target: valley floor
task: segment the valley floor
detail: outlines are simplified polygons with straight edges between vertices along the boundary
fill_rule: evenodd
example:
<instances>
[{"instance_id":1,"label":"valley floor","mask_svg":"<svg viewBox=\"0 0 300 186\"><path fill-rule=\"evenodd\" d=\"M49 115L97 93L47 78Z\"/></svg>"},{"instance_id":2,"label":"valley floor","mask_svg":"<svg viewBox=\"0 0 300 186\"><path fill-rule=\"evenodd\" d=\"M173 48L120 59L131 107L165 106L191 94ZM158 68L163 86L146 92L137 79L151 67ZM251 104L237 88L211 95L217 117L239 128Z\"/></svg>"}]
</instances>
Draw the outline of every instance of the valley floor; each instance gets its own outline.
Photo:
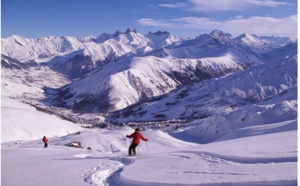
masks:
<instances>
[{"instance_id":1,"label":"valley floor","mask_svg":"<svg viewBox=\"0 0 300 186\"><path fill-rule=\"evenodd\" d=\"M43 148L43 141L39 140L24 141L20 143L10 142L2 143L2 186L13 186L53 185L57 186L68 185L76 186L87 185L117 185L130 186L167 185L214 185L297 185L297 120L278 123L248 127L238 130L219 141L207 144L200 144L188 143L171 137L166 133L156 130L146 130L141 133L150 140L146 142L142 141L137 150L138 156L127 156L127 151L130 141L124 137L134 131L128 127L111 130L96 129L82 130L79 135L74 133L61 137L49 138L49 148ZM77 149L64 145L73 141L80 141L85 149ZM93 150L85 150L89 145Z\"/></svg>"}]
</instances>

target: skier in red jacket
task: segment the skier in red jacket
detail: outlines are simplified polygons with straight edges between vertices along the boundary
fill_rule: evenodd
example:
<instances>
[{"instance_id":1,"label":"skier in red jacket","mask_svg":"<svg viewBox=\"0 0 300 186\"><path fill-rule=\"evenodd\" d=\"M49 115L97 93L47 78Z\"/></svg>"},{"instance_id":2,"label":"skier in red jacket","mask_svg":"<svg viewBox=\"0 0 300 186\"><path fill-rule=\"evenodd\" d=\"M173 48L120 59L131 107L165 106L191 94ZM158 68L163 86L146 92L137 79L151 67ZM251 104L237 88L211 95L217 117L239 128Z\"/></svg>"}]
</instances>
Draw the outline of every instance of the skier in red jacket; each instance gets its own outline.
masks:
<instances>
[{"instance_id":1,"label":"skier in red jacket","mask_svg":"<svg viewBox=\"0 0 300 186\"><path fill-rule=\"evenodd\" d=\"M133 138L132 142L129 148L129 154L131 157L133 151L133 155L136 155L136 151L135 149L138 145L140 143L140 139L145 140L143 141L148 141L148 139L144 138L142 134L139 131L141 130L138 128L136 128L135 132L133 133L134 134L128 135L125 137L132 138Z\"/></svg>"},{"instance_id":2,"label":"skier in red jacket","mask_svg":"<svg viewBox=\"0 0 300 186\"><path fill-rule=\"evenodd\" d=\"M47 148L48 144L48 140L45 135L43 138L44 146L44 148Z\"/></svg>"}]
</instances>

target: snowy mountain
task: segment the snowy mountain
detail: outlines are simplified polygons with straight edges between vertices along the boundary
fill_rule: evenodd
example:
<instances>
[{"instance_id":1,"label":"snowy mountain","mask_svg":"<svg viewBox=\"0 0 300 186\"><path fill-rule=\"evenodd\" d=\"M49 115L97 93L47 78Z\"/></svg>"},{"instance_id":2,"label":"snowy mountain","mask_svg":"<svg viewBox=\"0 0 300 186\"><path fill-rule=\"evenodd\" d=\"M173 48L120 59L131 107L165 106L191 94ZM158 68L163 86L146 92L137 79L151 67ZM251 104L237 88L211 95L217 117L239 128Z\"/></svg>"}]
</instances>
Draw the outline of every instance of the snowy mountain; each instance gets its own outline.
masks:
<instances>
[{"instance_id":1,"label":"snowy mountain","mask_svg":"<svg viewBox=\"0 0 300 186\"><path fill-rule=\"evenodd\" d=\"M215 31L208 35L202 35L192 40L178 42L174 44L158 49L141 56L136 56L119 59L114 62L104 66L99 70L94 71L88 76L72 83L62 89L63 95L59 99L60 105L66 105L79 111L88 112L97 112L104 113L123 109L135 103L142 102L148 98L164 95L173 90L181 86L204 80L210 78L222 76L227 74L249 68L252 66L261 65L266 61L268 53L257 53L258 44L252 51L249 46L245 46L230 39L229 36L219 31ZM262 45L261 49L266 47Z\"/></svg>"},{"instance_id":2,"label":"snowy mountain","mask_svg":"<svg viewBox=\"0 0 300 186\"><path fill-rule=\"evenodd\" d=\"M243 34L233 39L235 40L235 41L249 47L259 53L265 53L275 48L281 47L291 42L289 39L290 38L286 38L270 37L263 36L259 37L255 35L245 34Z\"/></svg>"},{"instance_id":3,"label":"snowy mountain","mask_svg":"<svg viewBox=\"0 0 300 186\"><path fill-rule=\"evenodd\" d=\"M15 69L19 70L24 69L29 69L27 68L38 66L38 64L37 63L33 61L29 61L25 63L23 63L19 61L4 55L1 55L1 63L2 67L3 67L7 69Z\"/></svg>"},{"instance_id":4,"label":"snowy mountain","mask_svg":"<svg viewBox=\"0 0 300 186\"><path fill-rule=\"evenodd\" d=\"M183 102L191 107L192 103L197 105L198 109L197 113L199 113L199 104L203 106L206 109L209 104L217 102L222 104L226 103L233 104L230 100L231 100L242 105L249 101L249 104L258 102L286 92L291 89L297 89L297 54L297 44L293 43L273 51L272 54L268 54L268 56L273 56L272 60L263 64L259 65L234 73L232 73L222 77L212 78L206 80L183 86L175 91L174 91L154 102L158 102L158 104L153 103L149 104L141 103L147 107L152 107L156 105L160 108L147 109L143 110L141 105L137 105L134 107L139 107L140 111L134 111L134 117L137 118L139 113L149 110L162 114L164 111L172 113L169 109L177 105L182 108L189 108L181 104ZM186 114L191 113L183 109L181 114L184 118L193 117ZM144 114L141 118L148 120L155 120L154 113L151 113L152 118L147 118ZM209 106L208 108L213 108L214 112L220 112L214 109L218 106ZM208 99L209 103L201 102ZM175 119L173 114L172 118L168 118L168 120ZM148 102L153 102L151 98Z\"/></svg>"},{"instance_id":5,"label":"snowy mountain","mask_svg":"<svg viewBox=\"0 0 300 186\"><path fill-rule=\"evenodd\" d=\"M297 185L297 68L298 64L297 43L291 42L284 38L266 37L244 34L234 38L229 34L216 30L210 33L187 39L180 39L167 32L157 32L144 35L128 28L124 33L120 31L112 34L104 33L97 37L89 36L83 38L51 36L37 39L30 39L17 36L1 39L2 48L1 55L1 132L3 172L1 183L5 185L80 185L128 185L132 186L145 185ZM137 148L137 156L126 157L131 140L125 137L134 131L134 127L140 127L144 136L149 140L140 144ZM49 147L45 149L41 140L45 134L49 140ZM66 145L79 142L83 148L74 148Z\"/></svg>"},{"instance_id":6,"label":"snowy mountain","mask_svg":"<svg viewBox=\"0 0 300 186\"><path fill-rule=\"evenodd\" d=\"M171 44L182 39L170 35L172 34L166 32L162 34L149 34L146 36L139 34L136 30L132 31L128 28L125 33L118 31L114 34L102 34L96 38L92 36L83 38L67 37L56 37L52 36L36 39L30 39L17 36L12 36L1 40L2 49L1 50L2 55L12 58L21 62L34 61L41 64L45 64L54 70L70 76L72 78L78 77L87 73L97 67L100 67L123 56L140 55L144 53L167 44Z\"/></svg>"},{"instance_id":7,"label":"snowy mountain","mask_svg":"<svg viewBox=\"0 0 300 186\"><path fill-rule=\"evenodd\" d=\"M278 58L273 60L272 63L268 63L261 65L239 72L230 74L222 77L214 78L184 86L166 95L155 98L151 98L141 103L133 105L125 109L112 113L111 119L126 123L130 121L142 122L153 121L173 121L173 123L184 123L193 121L198 126L190 130L197 135L202 135L201 142L209 142L217 139L228 133L228 126L233 130L242 126L241 122L246 124L258 124L274 121L283 121L297 118L297 56L289 57L284 53L279 54L277 50ZM289 47L290 52L296 52L297 48L296 43ZM232 116L236 116L234 121L228 118L235 118Z\"/></svg>"},{"instance_id":8,"label":"snowy mountain","mask_svg":"<svg viewBox=\"0 0 300 186\"><path fill-rule=\"evenodd\" d=\"M185 120L206 118L222 111L229 106L238 109L277 95L295 88L297 84L297 75L294 69L297 65L297 44L291 42L284 46L276 44L267 39L247 34L234 38L229 34L217 30L188 39L180 39L167 32L159 32L143 35L134 30L128 29L123 33L119 31L113 34L102 33L98 38L90 36L84 38L64 37L49 37L38 39L30 39L14 36L2 40L2 69L3 89L11 96L16 96L25 101L56 113L73 118L76 113L91 113L94 117L101 116L100 122L106 120L119 122L140 121L160 121L181 119ZM11 82L21 82L30 90L15 91ZM53 74L50 79L41 81L46 74ZM176 110L177 114L170 116L171 110ZM274 74L287 74L284 76L273 77ZM23 69L24 64L31 67ZM39 96L34 95L37 89Z\"/></svg>"}]
</instances>

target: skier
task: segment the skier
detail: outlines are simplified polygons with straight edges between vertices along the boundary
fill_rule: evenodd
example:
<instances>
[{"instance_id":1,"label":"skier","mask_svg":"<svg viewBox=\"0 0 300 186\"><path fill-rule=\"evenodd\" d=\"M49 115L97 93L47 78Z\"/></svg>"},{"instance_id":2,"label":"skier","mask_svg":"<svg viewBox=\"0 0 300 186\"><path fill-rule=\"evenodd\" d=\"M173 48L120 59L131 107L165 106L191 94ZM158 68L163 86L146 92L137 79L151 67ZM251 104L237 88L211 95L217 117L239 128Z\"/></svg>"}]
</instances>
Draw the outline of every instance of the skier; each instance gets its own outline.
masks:
<instances>
[{"instance_id":1,"label":"skier","mask_svg":"<svg viewBox=\"0 0 300 186\"><path fill-rule=\"evenodd\" d=\"M47 148L48 144L48 140L45 135L43 138L44 146L44 148Z\"/></svg>"},{"instance_id":2,"label":"skier","mask_svg":"<svg viewBox=\"0 0 300 186\"><path fill-rule=\"evenodd\" d=\"M140 139L145 140L143 141L148 141L148 139L144 138L142 134L139 131L141 130L138 128L136 128L134 133L130 134L132 135L128 135L125 137L132 138L133 138L132 142L129 148L129 156L131 156L133 151L133 155L137 155L136 154L136 150L135 149L138 145L140 143Z\"/></svg>"}]
</instances>

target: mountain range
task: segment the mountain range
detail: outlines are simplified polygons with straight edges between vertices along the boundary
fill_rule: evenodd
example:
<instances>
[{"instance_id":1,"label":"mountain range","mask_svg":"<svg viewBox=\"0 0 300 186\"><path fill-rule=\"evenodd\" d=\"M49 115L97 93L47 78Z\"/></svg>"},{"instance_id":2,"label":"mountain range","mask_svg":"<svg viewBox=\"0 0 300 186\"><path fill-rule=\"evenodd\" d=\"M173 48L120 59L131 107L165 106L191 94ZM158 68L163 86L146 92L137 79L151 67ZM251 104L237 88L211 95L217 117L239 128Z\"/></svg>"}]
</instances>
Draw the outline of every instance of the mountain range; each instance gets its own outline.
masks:
<instances>
[{"instance_id":1,"label":"mountain range","mask_svg":"<svg viewBox=\"0 0 300 186\"><path fill-rule=\"evenodd\" d=\"M63 37L52 36L35 39L26 38L14 35L10 37L1 39L2 95L17 99L32 105L43 111L55 114L78 123L90 123L97 124L106 122L119 124L132 122L167 123L192 123L197 121L198 131L207 129L215 133L221 131L220 121L225 125L237 126L241 122L258 122L263 121L262 117L271 117L275 120L282 120L295 119L297 115L297 42L293 42L287 38L269 37L260 37L249 34L243 34L236 37L218 30L185 39L179 38L166 31L144 34L138 33L136 29L128 29L124 32L118 31L112 34L103 33L96 37L91 36L80 38L67 36ZM228 115L238 115L236 121L225 120Z\"/></svg>"}]
</instances>

